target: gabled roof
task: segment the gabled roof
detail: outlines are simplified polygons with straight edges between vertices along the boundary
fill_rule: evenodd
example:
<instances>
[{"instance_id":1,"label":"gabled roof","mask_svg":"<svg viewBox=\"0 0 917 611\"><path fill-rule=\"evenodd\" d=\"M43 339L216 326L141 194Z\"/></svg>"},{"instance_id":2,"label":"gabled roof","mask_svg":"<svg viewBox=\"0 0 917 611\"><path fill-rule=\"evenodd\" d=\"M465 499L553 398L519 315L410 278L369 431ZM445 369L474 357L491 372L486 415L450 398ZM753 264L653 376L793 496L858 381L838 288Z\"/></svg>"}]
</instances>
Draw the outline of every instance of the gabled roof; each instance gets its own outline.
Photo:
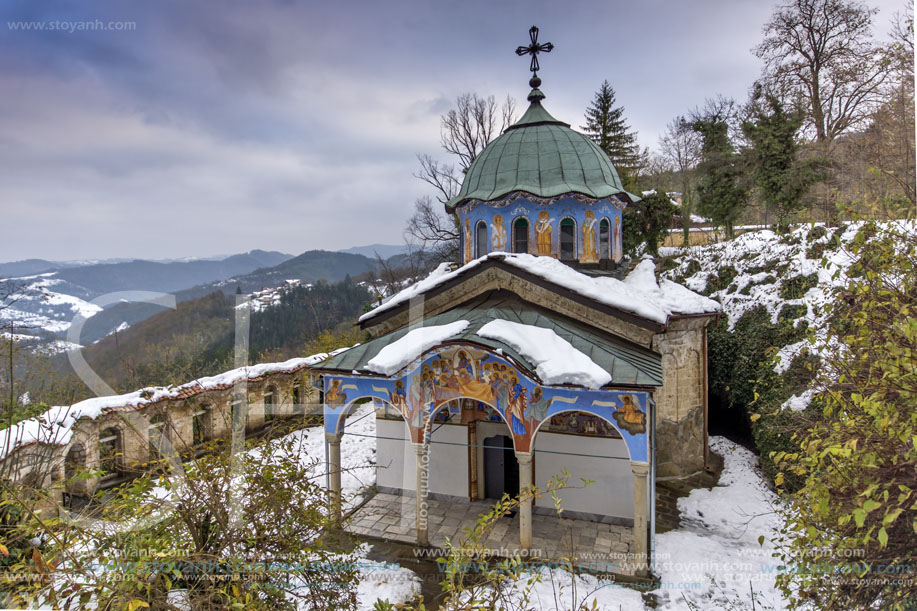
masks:
<instances>
[{"instance_id":1,"label":"gabled roof","mask_svg":"<svg viewBox=\"0 0 917 611\"><path fill-rule=\"evenodd\" d=\"M461 321L468 321L469 325L443 343L454 342L476 344L509 357L535 379L537 366L513 347L499 340L483 337L476 333L481 327L494 320L503 320L551 330L589 358L602 369L611 374L611 381L608 386L662 386L661 356L651 350L635 345L583 324L525 302L507 291L499 291L469 301L448 311L424 320L424 326L439 326ZM405 327L344 351L317 365L315 369L358 373L372 375L367 365L382 349L405 336L412 329Z\"/></svg>"},{"instance_id":2,"label":"gabled roof","mask_svg":"<svg viewBox=\"0 0 917 611\"><path fill-rule=\"evenodd\" d=\"M613 277L586 275L551 257L499 252L494 252L474 260L451 272L446 265L442 265L424 279L401 291L379 306L359 318L362 327L368 327L407 306L411 299L436 292L461 282L466 278L491 266L499 266L512 273L533 278L549 287L555 292L568 294L599 309L616 311L619 316L644 327L661 330L672 316L715 314L721 310L720 304L668 279L655 279L655 264L649 259L642 260L631 273L622 280Z\"/></svg>"}]
</instances>

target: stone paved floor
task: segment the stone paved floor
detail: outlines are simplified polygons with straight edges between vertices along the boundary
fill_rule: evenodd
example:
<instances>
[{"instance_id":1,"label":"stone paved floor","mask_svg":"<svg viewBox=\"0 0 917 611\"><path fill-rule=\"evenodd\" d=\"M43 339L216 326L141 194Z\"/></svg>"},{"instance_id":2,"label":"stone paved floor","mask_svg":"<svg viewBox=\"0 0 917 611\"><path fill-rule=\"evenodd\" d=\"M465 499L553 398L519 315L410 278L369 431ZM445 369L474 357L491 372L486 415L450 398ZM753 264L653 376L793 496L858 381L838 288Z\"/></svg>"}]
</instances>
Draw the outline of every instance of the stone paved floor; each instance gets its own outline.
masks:
<instances>
[{"instance_id":1,"label":"stone paved floor","mask_svg":"<svg viewBox=\"0 0 917 611\"><path fill-rule=\"evenodd\" d=\"M627 567L626 557L634 550L632 528L575 519L559 519L553 516L533 514L533 547L539 558L556 561L570 557L572 549L580 566L588 569L629 575L634 572ZM351 515L346 529L354 534L371 536L408 543L416 542L415 501L413 497L378 493ZM464 530L473 526L479 515L489 510L492 504L486 502L445 501L430 499L428 503L428 524L430 543L436 547L443 547L447 536L451 541L463 535ZM497 555L506 556L519 550L519 519L518 515L501 517L483 545Z\"/></svg>"}]
</instances>

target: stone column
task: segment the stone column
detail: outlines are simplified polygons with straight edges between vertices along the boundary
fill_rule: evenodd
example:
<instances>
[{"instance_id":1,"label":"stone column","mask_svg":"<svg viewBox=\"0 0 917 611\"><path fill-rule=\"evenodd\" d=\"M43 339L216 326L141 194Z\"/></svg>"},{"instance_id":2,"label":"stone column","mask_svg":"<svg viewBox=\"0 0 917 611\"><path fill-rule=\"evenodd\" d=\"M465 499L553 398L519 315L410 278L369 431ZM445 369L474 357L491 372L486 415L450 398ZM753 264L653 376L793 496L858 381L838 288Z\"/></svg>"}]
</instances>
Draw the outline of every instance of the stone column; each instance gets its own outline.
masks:
<instances>
[{"instance_id":1,"label":"stone column","mask_svg":"<svg viewBox=\"0 0 917 611\"><path fill-rule=\"evenodd\" d=\"M516 452L519 469L520 503L519 509L520 521L520 545L522 549L530 550L533 546L532 523L532 519L533 499L531 493L533 487L532 466L533 453L529 452Z\"/></svg>"},{"instance_id":2,"label":"stone column","mask_svg":"<svg viewBox=\"0 0 917 611\"><path fill-rule=\"evenodd\" d=\"M333 524L336 526L340 525L342 517L342 495L341 472L341 434L332 434L326 433L325 440L328 447L328 462L327 466L329 477L329 496L330 516Z\"/></svg>"},{"instance_id":3,"label":"stone column","mask_svg":"<svg viewBox=\"0 0 917 611\"><path fill-rule=\"evenodd\" d=\"M633 528L634 542L634 560L637 575L645 575L649 573L648 560L648 518L649 514L648 481L649 466L647 463L631 462L632 471L634 478L634 524Z\"/></svg>"},{"instance_id":4,"label":"stone column","mask_svg":"<svg viewBox=\"0 0 917 611\"><path fill-rule=\"evenodd\" d=\"M414 444L416 456L416 485L415 489L416 511L416 525L417 545L422 546L429 546L428 529L428 506L427 501L429 477L429 460L427 443Z\"/></svg>"}]
</instances>

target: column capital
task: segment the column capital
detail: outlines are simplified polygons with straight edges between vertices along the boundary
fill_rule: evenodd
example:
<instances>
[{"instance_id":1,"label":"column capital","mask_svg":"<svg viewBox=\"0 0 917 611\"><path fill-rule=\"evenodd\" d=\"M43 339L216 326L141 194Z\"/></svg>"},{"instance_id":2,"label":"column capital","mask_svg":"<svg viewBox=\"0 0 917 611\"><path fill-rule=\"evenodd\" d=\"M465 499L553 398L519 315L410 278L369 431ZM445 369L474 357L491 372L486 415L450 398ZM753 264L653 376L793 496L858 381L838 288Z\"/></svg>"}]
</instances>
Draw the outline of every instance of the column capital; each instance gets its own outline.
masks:
<instances>
[{"instance_id":1,"label":"column capital","mask_svg":"<svg viewBox=\"0 0 917 611\"><path fill-rule=\"evenodd\" d=\"M649 463L631 461L631 466L632 472L635 476L639 476L646 477L649 472Z\"/></svg>"},{"instance_id":2,"label":"column capital","mask_svg":"<svg viewBox=\"0 0 917 611\"><path fill-rule=\"evenodd\" d=\"M531 464L533 457L533 452L515 452L516 460L521 464Z\"/></svg>"},{"instance_id":3,"label":"column capital","mask_svg":"<svg viewBox=\"0 0 917 611\"><path fill-rule=\"evenodd\" d=\"M326 431L325 436L326 441L331 444L340 444L344 432L332 433L327 433Z\"/></svg>"}]
</instances>

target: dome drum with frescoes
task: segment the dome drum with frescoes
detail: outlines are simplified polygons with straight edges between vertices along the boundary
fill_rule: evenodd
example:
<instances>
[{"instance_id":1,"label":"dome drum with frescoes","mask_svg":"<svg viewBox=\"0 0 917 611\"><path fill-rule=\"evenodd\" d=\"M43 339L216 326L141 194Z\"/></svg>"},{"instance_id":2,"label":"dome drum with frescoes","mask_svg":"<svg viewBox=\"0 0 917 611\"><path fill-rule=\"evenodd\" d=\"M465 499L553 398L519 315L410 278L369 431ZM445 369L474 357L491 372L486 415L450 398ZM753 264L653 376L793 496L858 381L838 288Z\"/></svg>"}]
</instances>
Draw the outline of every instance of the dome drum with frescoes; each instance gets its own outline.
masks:
<instances>
[{"instance_id":1,"label":"dome drum with frescoes","mask_svg":"<svg viewBox=\"0 0 917 611\"><path fill-rule=\"evenodd\" d=\"M447 211L456 213L462 229L462 264L493 251L520 252L554 257L571 263L596 264L620 260L622 256L622 211L628 204L640 199L624 190L619 176L605 152L588 137L571 129L570 125L553 118L542 105L541 79L535 73L530 82L529 107L521 119L488 145L469 167L458 194L446 204ZM519 47L517 54L533 54L532 73L538 69L537 53L552 50L552 44L537 44L537 29L533 29L533 44L529 47Z\"/></svg>"}]
</instances>

